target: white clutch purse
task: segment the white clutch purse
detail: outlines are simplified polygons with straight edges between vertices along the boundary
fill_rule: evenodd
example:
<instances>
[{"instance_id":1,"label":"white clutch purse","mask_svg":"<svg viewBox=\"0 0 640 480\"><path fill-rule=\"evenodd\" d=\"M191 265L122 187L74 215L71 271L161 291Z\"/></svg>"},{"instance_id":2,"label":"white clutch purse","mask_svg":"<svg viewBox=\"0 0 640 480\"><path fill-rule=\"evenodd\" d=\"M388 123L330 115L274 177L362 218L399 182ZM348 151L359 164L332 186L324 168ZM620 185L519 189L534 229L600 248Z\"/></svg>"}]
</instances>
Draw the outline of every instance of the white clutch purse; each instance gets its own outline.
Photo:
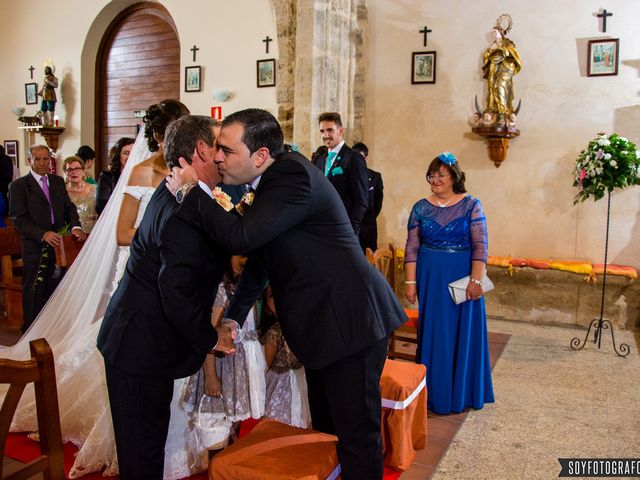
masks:
<instances>
[{"instance_id":1,"label":"white clutch purse","mask_svg":"<svg viewBox=\"0 0 640 480\"><path fill-rule=\"evenodd\" d=\"M455 304L460 304L466 302L466 290L470 280L470 276L466 276L448 284L448 288L451 296ZM494 285L485 273L481 280L481 286L482 292L485 293L493 289Z\"/></svg>"}]
</instances>

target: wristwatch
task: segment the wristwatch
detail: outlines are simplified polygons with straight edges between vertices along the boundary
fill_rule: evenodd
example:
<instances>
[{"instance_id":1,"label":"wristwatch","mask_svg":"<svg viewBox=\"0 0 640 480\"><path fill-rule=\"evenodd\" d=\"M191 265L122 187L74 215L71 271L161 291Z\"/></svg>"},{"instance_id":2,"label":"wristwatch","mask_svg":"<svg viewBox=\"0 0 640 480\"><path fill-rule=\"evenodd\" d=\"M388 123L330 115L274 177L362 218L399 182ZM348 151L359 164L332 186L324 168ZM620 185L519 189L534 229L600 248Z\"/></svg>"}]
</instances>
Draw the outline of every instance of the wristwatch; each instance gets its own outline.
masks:
<instances>
[{"instance_id":1,"label":"wristwatch","mask_svg":"<svg viewBox=\"0 0 640 480\"><path fill-rule=\"evenodd\" d=\"M177 190L176 195L176 201L180 204L181 204L186 196L190 191L191 189L197 185L197 183L195 182L190 182L183 185Z\"/></svg>"}]
</instances>

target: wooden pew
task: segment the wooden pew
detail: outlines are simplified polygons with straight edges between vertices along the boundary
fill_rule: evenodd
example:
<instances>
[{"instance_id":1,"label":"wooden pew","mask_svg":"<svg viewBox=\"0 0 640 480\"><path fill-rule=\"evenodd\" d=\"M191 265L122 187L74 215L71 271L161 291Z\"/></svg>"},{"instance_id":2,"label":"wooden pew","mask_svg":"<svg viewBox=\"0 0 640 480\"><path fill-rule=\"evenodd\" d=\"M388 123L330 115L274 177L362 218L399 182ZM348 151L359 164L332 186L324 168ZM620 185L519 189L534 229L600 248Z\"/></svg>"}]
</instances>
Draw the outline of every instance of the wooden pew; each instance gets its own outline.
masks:
<instances>
[{"instance_id":1,"label":"wooden pew","mask_svg":"<svg viewBox=\"0 0 640 480\"><path fill-rule=\"evenodd\" d=\"M4 321L10 325L19 327L23 323L21 274L21 245L19 233L12 227L0 228L0 290L6 315Z\"/></svg>"},{"instance_id":2,"label":"wooden pew","mask_svg":"<svg viewBox=\"0 0 640 480\"><path fill-rule=\"evenodd\" d=\"M81 242L71 235L63 236L63 241L61 246L55 247L56 259L56 266L69 268L78 255L85 242Z\"/></svg>"}]
</instances>

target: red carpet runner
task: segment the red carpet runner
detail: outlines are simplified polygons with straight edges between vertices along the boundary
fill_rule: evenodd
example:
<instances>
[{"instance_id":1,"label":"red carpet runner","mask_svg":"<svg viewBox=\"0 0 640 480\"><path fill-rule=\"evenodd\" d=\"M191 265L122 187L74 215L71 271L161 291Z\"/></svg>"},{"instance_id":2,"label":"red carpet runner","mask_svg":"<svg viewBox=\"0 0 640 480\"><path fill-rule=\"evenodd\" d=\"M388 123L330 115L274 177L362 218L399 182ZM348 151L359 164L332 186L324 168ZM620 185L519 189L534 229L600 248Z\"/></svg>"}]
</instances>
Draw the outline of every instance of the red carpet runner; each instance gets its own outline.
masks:
<instances>
[{"instance_id":1,"label":"red carpet runner","mask_svg":"<svg viewBox=\"0 0 640 480\"><path fill-rule=\"evenodd\" d=\"M8 433L4 455L21 462L25 463L37 457L40 453L39 444L29 439L26 434L18 433ZM65 473L67 475L73 463L77 449L71 442L64 445ZM250 419L242 422L240 433L240 437L247 435L253 428L257 424L256 420ZM107 478L113 480L119 477L103 477L99 472L80 477L84 480L102 480ZM384 476L384 480L395 480L400 478L400 474L392 470L385 468ZM190 480L207 480L207 472L189 477Z\"/></svg>"}]
</instances>

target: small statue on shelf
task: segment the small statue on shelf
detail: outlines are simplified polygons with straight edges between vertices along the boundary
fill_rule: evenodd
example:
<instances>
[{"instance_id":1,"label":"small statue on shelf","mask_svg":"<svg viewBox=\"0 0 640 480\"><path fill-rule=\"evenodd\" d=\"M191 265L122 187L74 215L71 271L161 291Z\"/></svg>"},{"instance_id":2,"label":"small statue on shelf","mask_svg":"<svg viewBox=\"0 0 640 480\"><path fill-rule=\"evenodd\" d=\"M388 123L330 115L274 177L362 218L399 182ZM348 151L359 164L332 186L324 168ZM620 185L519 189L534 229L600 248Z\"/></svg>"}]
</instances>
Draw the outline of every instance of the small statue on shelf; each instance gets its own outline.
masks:
<instances>
[{"instance_id":1,"label":"small statue on shelf","mask_svg":"<svg viewBox=\"0 0 640 480\"><path fill-rule=\"evenodd\" d=\"M43 80L42 87L38 93L38 95L42 97L41 105L42 121L43 126L49 127L54 125L53 117L54 117L57 98L55 89L58 87L58 78L54 75L55 71L55 64L50 60L45 61L45 76Z\"/></svg>"},{"instance_id":2,"label":"small statue on shelf","mask_svg":"<svg viewBox=\"0 0 640 480\"><path fill-rule=\"evenodd\" d=\"M507 14L501 14L492 30L493 41L489 48L484 52L483 63L483 78L487 79L488 89L486 112L497 113L496 123L499 126L504 126L511 114L515 112L513 106L513 77L521 70L521 62L519 54L514 43L506 37L512 26L511 16Z\"/></svg>"},{"instance_id":3,"label":"small statue on shelf","mask_svg":"<svg viewBox=\"0 0 640 480\"><path fill-rule=\"evenodd\" d=\"M516 127L517 116L520 109L521 101L514 110L513 78L521 69L521 59L514 43L506 37L512 26L512 17L506 13L499 16L491 32L493 41L483 54L483 76L487 81L487 96L485 110L480 109L476 95L475 102L475 112L469 120L473 132L487 139L489 156L497 168L506 159L509 140L518 136L520 132Z\"/></svg>"}]
</instances>

